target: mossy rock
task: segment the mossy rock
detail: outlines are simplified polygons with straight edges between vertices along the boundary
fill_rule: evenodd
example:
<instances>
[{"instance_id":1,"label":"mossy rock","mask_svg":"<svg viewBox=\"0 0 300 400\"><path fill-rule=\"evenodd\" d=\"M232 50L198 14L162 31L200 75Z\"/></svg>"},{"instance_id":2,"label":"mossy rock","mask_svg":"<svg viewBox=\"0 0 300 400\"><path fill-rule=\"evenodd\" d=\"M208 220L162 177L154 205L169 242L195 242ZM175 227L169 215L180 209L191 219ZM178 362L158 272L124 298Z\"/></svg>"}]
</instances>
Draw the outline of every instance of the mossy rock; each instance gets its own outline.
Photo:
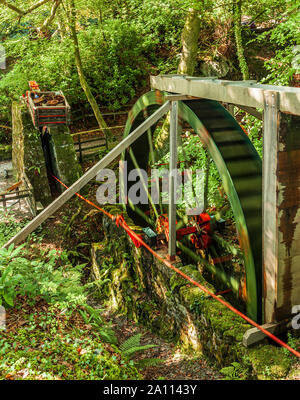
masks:
<instances>
[{"instance_id":1,"label":"mossy rock","mask_svg":"<svg viewBox=\"0 0 300 400\"><path fill-rule=\"evenodd\" d=\"M61 127L52 127L50 131L50 149L52 161L52 167L56 176L60 178L67 186L71 186L75 181L79 179L82 174L82 169L78 161L73 140L67 127L63 126ZM60 191L66 190L61 184L58 187Z\"/></svg>"},{"instance_id":2,"label":"mossy rock","mask_svg":"<svg viewBox=\"0 0 300 400\"><path fill-rule=\"evenodd\" d=\"M255 373L258 379L268 380L271 379L282 379L286 377L290 368L291 364L291 359L285 355L282 348L271 345L260 345L255 348L249 350L248 354Z\"/></svg>"}]
</instances>

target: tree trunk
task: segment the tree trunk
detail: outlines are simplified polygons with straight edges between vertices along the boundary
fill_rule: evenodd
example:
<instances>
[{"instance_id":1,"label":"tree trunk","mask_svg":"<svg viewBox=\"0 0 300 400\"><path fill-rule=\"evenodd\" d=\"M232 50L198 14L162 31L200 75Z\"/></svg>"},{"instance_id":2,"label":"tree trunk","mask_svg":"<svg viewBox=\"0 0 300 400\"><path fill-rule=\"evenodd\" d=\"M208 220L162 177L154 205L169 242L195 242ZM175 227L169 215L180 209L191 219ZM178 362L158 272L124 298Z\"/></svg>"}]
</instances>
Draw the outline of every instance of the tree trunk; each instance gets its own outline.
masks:
<instances>
[{"instance_id":1,"label":"tree trunk","mask_svg":"<svg viewBox=\"0 0 300 400\"><path fill-rule=\"evenodd\" d=\"M196 64L198 45L198 41L200 33L200 19L199 10L190 8L186 19L181 38L182 46L182 52L180 62L178 68L178 73L182 74L193 75Z\"/></svg>"},{"instance_id":2,"label":"tree trunk","mask_svg":"<svg viewBox=\"0 0 300 400\"><path fill-rule=\"evenodd\" d=\"M77 68L79 78L81 86L84 91L88 101L93 111L99 126L104 132L105 137L106 141L106 149L108 146L108 142L109 132L107 128L107 125L101 113L95 98L92 93L84 74L80 52L78 39L76 29L76 11L75 7L74 0L70 0L70 7L69 24L71 35L73 41L74 47L75 60Z\"/></svg>"},{"instance_id":3,"label":"tree trunk","mask_svg":"<svg viewBox=\"0 0 300 400\"><path fill-rule=\"evenodd\" d=\"M243 80L248 80L249 78L249 72L247 63L244 54L244 50L242 42L241 23L241 10L242 0L235 0L234 5L234 30L237 53L240 68L243 78Z\"/></svg>"},{"instance_id":4,"label":"tree trunk","mask_svg":"<svg viewBox=\"0 0 300 400\"><path fill-rule=\"evenodd\" d=\"M177 72L180 74L193 75L197 60L198 41L200 33L200 11L193 8L189 8L188 14L185 23L181 36L182 50L180 61ZM155 156L158 160L163 155L169 145L168 139L169 137L170 121L170 113L168 113L166 117L162 127L156 138L154 145L155 149ZM179 133L178 138L178 144L182 143L181 142L181 137Z\"/></svg>"}]
</instances>

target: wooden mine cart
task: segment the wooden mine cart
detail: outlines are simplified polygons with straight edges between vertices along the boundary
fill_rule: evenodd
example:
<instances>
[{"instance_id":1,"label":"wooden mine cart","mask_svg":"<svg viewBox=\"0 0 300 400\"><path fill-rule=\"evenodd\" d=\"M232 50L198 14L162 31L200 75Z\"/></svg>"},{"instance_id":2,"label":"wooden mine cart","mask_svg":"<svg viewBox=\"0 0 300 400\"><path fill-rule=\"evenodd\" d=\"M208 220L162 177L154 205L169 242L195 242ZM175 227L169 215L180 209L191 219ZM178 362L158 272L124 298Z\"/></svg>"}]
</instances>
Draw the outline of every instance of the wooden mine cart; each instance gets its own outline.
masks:
<instances>
[{"instance_id":1,"label":"wooden mine cart","mask_svg":"<svg viewBox=\"0 0 300 400\"><path fill-rule=\"evenodd\" d=\"M34 126L38 129L41 127L48 126L69 125L70 123L70 107L62 91L50 92L52 91L27 91L26 97L28 108L32 117L33 122Z\"/></svg>"}]
</instances>

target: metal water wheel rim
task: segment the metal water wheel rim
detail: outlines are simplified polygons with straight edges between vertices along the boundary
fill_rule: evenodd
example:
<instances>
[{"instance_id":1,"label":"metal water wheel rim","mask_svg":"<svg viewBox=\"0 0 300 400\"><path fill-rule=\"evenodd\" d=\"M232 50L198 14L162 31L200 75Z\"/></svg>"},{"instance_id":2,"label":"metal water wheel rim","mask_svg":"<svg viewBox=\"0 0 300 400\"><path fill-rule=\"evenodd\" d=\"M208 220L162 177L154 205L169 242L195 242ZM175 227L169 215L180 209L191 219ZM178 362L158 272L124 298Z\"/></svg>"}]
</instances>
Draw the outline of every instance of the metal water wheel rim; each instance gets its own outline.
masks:
<instances>
[{"instance_id":1,"label":"metal water wheel rim","mask_svg":"<svg viewBox=\"0 0 300 400\"><path fill-rule=\"evenodd\" d=\"M229 199L236 223L238 237L244 257L246 276L246 290L247 294L246 305L248 315L259 323L262 318L262 294L261 249L261 186L262 173L261 160L253 145L243 130L229 112L216 101L200 99L198 100L178 101L180 120L185 121L192 127L206 147L220 174L225 192ZM150 115L165 102L164 93L157 91L151 91L142 96L132 108L129 114L124 133L124 138L128 135ZM145 134L129 147L139 159L138 165L144 170L148 162L150 149ZM226 156L226 150L238 145L242 149L243 155L235 154L231 157ZM254 180L254 185L245 193L245 185L250 179ZM124 151L122 158L131 163L129 151ZM143 151L139 154L133 151L143 144ZM152 136L158 121L151 129ZM238 173L232 174L236 169ZM130 207L126 209L130 213Z\"/></svg>"}]
</instances>

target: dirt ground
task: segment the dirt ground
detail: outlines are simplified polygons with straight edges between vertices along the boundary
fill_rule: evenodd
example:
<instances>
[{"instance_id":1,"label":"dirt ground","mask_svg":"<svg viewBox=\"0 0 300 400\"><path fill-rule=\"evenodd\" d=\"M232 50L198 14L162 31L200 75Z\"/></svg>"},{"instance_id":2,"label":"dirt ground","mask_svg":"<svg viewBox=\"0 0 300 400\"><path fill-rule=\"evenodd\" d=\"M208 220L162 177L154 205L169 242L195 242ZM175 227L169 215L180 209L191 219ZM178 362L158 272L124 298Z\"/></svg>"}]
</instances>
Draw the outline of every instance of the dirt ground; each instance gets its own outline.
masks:
<instances>
[{"instance_id":1,"label":"dirt ground","mask_svg":"<svg viewBox=\"0 0 300 400\"><path fill-rule=\"evenodd\" d=\"M150 348L137 354L133 360L138 361L144 359L159 359L160 361L157 365L144 368L141 373L144 379L149 380L165 379L168 380L217 380L222 379L221 373L203 357L195 357L191 355L184 354L181 349L165 341L158 336L150 332L143 327L127 319L126 316L119 316L107 310L103 315L107 321L110 321L120 343L122 343L130 337L140 333L142 334L141 345L155 345L155 347Z\"/></svg>"}]
</instances>

